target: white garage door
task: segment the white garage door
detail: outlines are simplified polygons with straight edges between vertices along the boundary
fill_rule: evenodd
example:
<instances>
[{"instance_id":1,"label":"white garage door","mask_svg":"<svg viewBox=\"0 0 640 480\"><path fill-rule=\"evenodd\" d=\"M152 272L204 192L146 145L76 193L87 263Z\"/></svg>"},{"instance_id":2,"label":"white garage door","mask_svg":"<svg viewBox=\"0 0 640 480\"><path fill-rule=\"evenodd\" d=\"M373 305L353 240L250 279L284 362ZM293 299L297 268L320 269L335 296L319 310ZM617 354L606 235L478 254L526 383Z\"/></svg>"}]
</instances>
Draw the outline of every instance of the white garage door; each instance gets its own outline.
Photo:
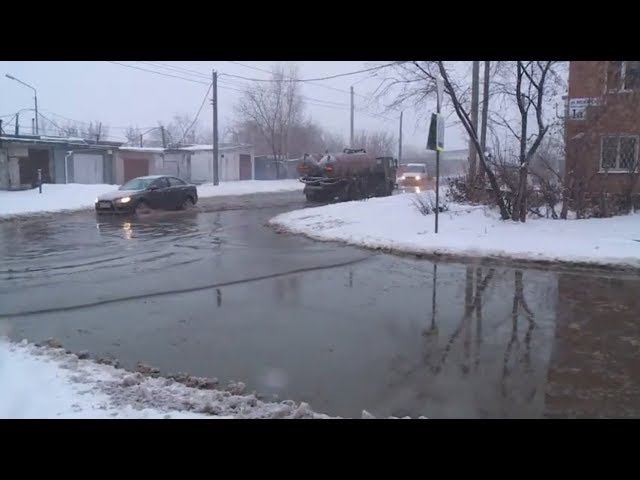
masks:
<instances>
[{"instance_id":1,"label":"white garage door","mask_svg":"<svg viewBox=\"0 0 640 480\"><path fill-rule=\"evenodd\" d=\"M103 156L94 154L79 154L77 153L73 155L74 177L74 182L77 183L90 184L103 183Z\"/></svg>"},{"instance_id":2,"label":"white garage door","mask_svg":"<svg viewBox=\"0 0 640 480\"><path fill-rule=\"evenodd\" d=\"M211 167L211 163L213 156L212 152L199 152L191 155L191 180L194 182L210 182L212 177L210 171Z\"/></svg>"}]
</instances>

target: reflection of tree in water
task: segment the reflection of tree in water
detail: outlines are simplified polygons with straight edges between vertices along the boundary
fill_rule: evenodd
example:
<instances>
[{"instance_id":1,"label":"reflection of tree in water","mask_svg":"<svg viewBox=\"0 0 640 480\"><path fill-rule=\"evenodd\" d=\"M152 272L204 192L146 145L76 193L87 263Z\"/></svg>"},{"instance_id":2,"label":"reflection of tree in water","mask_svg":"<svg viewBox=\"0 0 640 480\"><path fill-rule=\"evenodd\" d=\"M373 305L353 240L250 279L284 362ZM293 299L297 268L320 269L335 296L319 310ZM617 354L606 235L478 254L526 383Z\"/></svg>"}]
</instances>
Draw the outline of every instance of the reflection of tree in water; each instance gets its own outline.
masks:
<instances>
[{"instance_id":1,"label":"reflection of tree in water","mask_svg":"<svg viewBox=\"0 0 640 480\"><path fill-rule=\"evenodd\" d=\"M398 369L403 371L401 383L405 383L413 376L425 372L425 366L432 375L441 375L456 345L462 342L462 360L459 366L463 378L468 377L471 371L478 372L481 366L481 357L483 342L483 299L488 288L496 278L497 271L493 268L484 271L482 267L467 267L465 274L465 298L463 315L453 332L449 335L445 344L439 349L438 344L439 330L437 318L437 266L434 264L433 279L432 306L429 325L422 333L424 340L424 355L420 364L409 365L405 364ZM508 378L512 373L509 364L514 354L520 351L520 341L518 335L518 319L523 313L528 323L524 338L524 353L516 360L525 366L524 373L528 374L532 373L531 362L531 342L535 325L534 316L524 296L523 271L514 271L515 277L513 299L511 313L512 331L507 343L503 359L503 366L500 378L500 394L505 398L509 398ZM536 390L534 381L533 387L525 396L524 402L528 404L535 398ZM417 398L425 398L426 393L419 393Z\"/></svg>"},{"instance_id":2,"label":"reflection of tree in water","mask_svg":"<svg viewBox=\"0 0 640 480\"><path fill-rule=\"evenodd\" d=\"M491 268L484 279L482 277L482 270L479 266L476 270L476 275L475 296L473 290L473 267L467 267L466 272L464 313L460 323L451 336L445 346L444 351L438 363L431 367L432 371L437 374L441 371L448 357L450 352L463 330L466 331L464 346L465 359L468 363L470 357L471 329L471 324L472 314L475 314L476 320L476 358L474 363L476 370L479 365L479 353L482 342L481 335L482 329L481 325L482 319L482 296L489 283L495 275L495 269ZM461 364L463 374L469 373L469 365Z\"/></svg>"},{"instance_id":3,"label":"reflection of tree in water","mask_svg":"<svg viewBox=\"0 0 640 480\"><path fill-rule=\"evenodd\" d=\"M528 306L524 297L523 284L523 275L521 270L515 271L514 294L512 312L512 329L511 336L504 354L503 371L501 381L501 392L504 398L508 395L506 383L512 372L509 365L513 351L518 351L520 347L520 341L518 335L518 321L522 310L528 323L524 340L525 346L525 350L522 358L515 360L519 363L524 363L524 373L531 373L531 340L533 331L535 327L534 315ZM536 390L535 385L526 399L530 402L535 396Z\"/></svg>"}]
</instances>

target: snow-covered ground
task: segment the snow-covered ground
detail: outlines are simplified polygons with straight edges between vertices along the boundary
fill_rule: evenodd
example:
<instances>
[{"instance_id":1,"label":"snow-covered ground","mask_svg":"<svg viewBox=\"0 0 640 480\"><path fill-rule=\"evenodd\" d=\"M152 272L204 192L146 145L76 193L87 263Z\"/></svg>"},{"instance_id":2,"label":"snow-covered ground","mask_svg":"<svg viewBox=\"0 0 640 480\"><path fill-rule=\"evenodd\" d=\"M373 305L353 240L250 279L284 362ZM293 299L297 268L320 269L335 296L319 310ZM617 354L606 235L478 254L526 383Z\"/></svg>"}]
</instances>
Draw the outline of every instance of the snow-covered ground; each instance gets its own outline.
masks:
<instances>
[{"instance_id":1,"label":"snow-covered ground","mask_svg":"<svg viewBox=\"0 0 640 480\"><path fill-rule=\"evenodd\" d=\"M17 191L0 191L0 217L10 217L29 214L93 208L96 197L100 195L117 189L119 185L93 184L44 184L42 194L36 189ZM197 187L199 197L228 196L243 195L255 193L281 192L302 190L304 185L296 179L285 179L268 181L252 180L229 182L221 182L217 187L210 184L204 184Z\"/></svg>"},{"instance_id":2,"label":"snow-covered ground","mask_svg":"<svg viewBox=\"0 0 640 480\"><path fill-rule=\"evenodd\" d=\"M0 338L0 418L206 418L331 418L312 412L306 403L296 404L292 401L278 402L263 402L251 394L234 394L228 391L192 388L168 378L156 378L126 371L68 354L62 348L38 347L24 340L18 344Z\"/></svg>"},{"instance_id":3,"label":"snow-covered ground","mask_svg":"<svg viewBox=\"0 0 640 480\"><path fill-rule=\"evenodd\" d=\"M89 208L94 206L95 199L98 195L118 189L118 185L96 184L43 184L41 195L38 188L19 191L6 191L0 190L0 216L8 216L21 215L44 212L51 212Z\"/></svg>"},{"instance_id":4,"label":"snow-covered ground","mask_svg":"<svg viewBox=\"0 0 640 480\"><path fill-rule=\"evenodd\" d=\"M340 241L365 247L418 254L454 255L461 256L507 258L523 260L565 262L593 265L640 268L640 213L603 219L559 220L529 218L525 224L500 220L497 212L488 208L449 203L450 210L439 215L439 234L434 234L434 214L422 216L412 204L415 194L402 194L393 196L298 210L279 215L270 220L271 225L295 233L300 233L319 240Z\"/></svg>"},{"instance_id":5,"label":"snow-covered ground","mask_svg":"<svg viewBox=\"0 0 640 480\"><path fill-rule=\"evenodd\" d=\"M205 197L249 194L294 191L300 191L304 188L304 184L296 179L285 179L281 180L248 180L228 182L221 182L217 187L210 183L199 185L197 188L199 197Z\"/></svg>"}]
</instances>

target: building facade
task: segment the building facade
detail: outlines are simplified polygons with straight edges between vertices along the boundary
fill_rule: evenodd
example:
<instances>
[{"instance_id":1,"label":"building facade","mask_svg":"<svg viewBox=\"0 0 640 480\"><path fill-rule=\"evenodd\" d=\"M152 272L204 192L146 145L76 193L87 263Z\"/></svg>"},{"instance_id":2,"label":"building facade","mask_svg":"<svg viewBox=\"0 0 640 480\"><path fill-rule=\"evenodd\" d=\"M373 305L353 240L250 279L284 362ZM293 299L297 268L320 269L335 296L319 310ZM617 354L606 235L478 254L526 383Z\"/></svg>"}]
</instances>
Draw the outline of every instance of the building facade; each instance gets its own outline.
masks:
<instances>
[{"instance_id":1,"label":"building facade","mask_svg":"<svg viewBox=\"0 0 640 480\"><path fill-rule=\"evenodd\" d=\"M573 185L573 195L582 190L588 197L605 194L614 196L625 195L639 196L640 190L638 179L638 155L640 139L640 61L572 61L570 65L568 98L566 108L565 132L566 138L566 161L565 176L568 185Z\"/></svg>"},{"instance_id":2,"label":"building facade","mask_svg":"<svg viewBox=\"0 0 640 480\"><path fill-rule=\"evenodd\" d=\"M38 170L40 170L43 183L122 184L131 179L140 176L161 174L174 176L192 183L212 182L213 147L209 145L197 145L178 148L164 148L123 146L121 142L96 142L78 138L50 137L31 135L0 135L0 189L15 190L34 188L38 182ZM249 145L221 144L219 148L219 181L251 180L255 178L253 147Z\"/></svg>"},{"instance_id":3,"label":"building facade","mask_svg":"<svg viewBox=\"0 0 640 480\"><path fill-rule=\"evenodd\" d=\"M9 190L18 190L32 188L38 184L38 170L40 170L43 183L114 183L113 170L114 157L121 143L115 142L91 142L78 138L70 138L24 135L1 135L0 140L0 189Z\"/></svg>"}]
</instances>

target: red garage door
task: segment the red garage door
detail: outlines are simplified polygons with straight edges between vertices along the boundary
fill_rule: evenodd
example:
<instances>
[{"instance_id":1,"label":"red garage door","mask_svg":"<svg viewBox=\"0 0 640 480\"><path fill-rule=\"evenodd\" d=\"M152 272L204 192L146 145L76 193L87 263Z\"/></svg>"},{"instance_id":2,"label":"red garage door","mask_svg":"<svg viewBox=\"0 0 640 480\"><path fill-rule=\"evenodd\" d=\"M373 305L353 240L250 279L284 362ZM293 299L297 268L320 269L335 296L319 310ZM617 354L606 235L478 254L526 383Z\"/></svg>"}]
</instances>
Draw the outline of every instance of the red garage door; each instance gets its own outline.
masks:
<instances>
[{"instance_id":1,"label":"red garage door","mask_svg":"<svg viewBox=\"0 0 640 480\"><path fill-rule=\"evenodd\" d=\"M140 158L123 158L124 172L124 183L136 177L145 176L149 174L149 164L148 159Z\"/></svg>"},{"instance_id":2,"label":"red garage door","mask_svg":"<svg viewBox=\"0 0 640 480\"><path fill-rule=\"evenodd\" d=\"M239 154L239 176L240 180L248 180L252 179L252 170L251 159L250 155L244 154Z\"/></svg>"}]
</instances>

